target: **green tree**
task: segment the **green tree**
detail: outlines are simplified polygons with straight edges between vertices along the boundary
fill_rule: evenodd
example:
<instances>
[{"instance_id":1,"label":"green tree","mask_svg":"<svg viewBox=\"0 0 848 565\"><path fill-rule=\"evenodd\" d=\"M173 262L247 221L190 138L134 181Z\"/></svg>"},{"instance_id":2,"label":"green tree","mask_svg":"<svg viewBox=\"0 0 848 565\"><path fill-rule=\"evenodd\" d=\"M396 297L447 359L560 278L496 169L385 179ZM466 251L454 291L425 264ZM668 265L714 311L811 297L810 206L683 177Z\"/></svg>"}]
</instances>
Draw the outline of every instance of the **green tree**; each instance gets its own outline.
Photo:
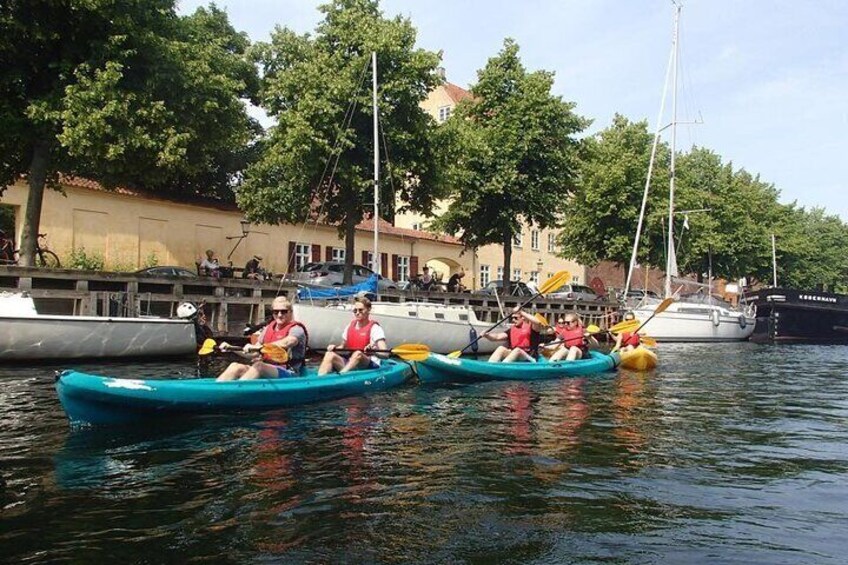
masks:
<instances>
[{"instance_id":1,"label":"green tree","mask_svg":"<svg viewBox=\"0 0 848 565\"><path fill-rule=\"evenodd\" d=\"M545 228L555 224L573 189L577 173L580 144L574 136L588 126L589 122L572 111L575 105L551 94L553 74L545 71L527 72L519 59L519 45L507 38L500 53L491 59L478 74L478 81L471 89L471 97L461 102L443 128L449 155L447 159L452 205L434 224L438 229L457 234L466 246L473 248L488 244L502 244L504 254L504 273L510 273L513 237L525 223ZM503 282L508 289L509 279Z\"/></svg>"},{"instance_id":2,"label":"green tree","mask_svg":"<svg viewBox=\"0 0 848 565\"><path fill-rule=\"evenodd\" d=\"M0 177L3 188L24 173L30 186L21 247L21 263L32 264L45 186L57 187L58 173L80 174L108 185L124 184L167 193L206 192L225 194L249 152L249 143L256 133L256 124L249 119L241 99L254 95L258 82L255 70L243 54L248 46L245 36L234 31L223 12L212 7L183 18L176 15L173 0L152 0L121 2L110 0L9 0L0 11L0 113L4 128L0 132L0 148L4 155Z\"/></svg>"},{"instance_id":3,"label":"green tree","mask_svg":"<svg viewBox=\"0 0 848 565\"><path fill-rule=\"evenodd\" d=\"M262 73L261 105L277 122L265 140L261 158L247 170L245 185L237 192L237 201L249 218L267 223L302 222L317 212L321 220L338 225L346 247L345 281L350 282L355 230L373 198L373 112L369 63L372 51L377 53L378 81L378 110L381 134L389 153L390 165L381 172L382 215L394 210L395 194L413 210L429 211L438 197L436 145L433 137L434 122L418 105L439 82L436 70L440 55L415 47L416 32L410 21L400 17L384 19L376 0L335 0L319 8L324 16L314 36L297 34L286 28L276 28L270 43L257 45L254 52Z\"/></svg>"},{"instance_id":4,"label":"green tree","mask_svg":"<svg viewBox=\"0 0 848 565\"><path fill-rule=\"evenodd\" d=\"M559 240L562 255L588 265L595 265L604 259L619 264L626 271L629 266L654 137L648 131L646 122L632 122L617 114L609 127L586 140L586 150L580 166L580 181L564 209ZM654 217L660 216L667 211L668 183L667 165L668 148L660 143L653 175L646 212ZM661 224L658 220L653 227L645 222L640 243L638 261L664 265L664 249L655 243L662 240Z\"/></svg>"}]
</instances>

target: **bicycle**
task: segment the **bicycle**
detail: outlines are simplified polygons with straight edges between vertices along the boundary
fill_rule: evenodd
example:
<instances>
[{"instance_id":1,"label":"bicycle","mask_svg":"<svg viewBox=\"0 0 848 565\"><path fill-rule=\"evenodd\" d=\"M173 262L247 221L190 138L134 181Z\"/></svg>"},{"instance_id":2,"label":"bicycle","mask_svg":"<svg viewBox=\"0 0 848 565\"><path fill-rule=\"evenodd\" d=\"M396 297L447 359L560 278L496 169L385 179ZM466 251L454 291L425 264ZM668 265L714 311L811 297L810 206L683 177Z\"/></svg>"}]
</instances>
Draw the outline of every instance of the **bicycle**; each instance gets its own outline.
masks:
<instances>
[{"instance_id":1,"label":"bicycle","mask_svg":"<svg viewBox=\"0 0 848 565\"><path fill-rule=\"evenodd\" d=\"M50 268L61 268L61 263L57 255L47 247L46 243L43 245L39 242L46 239L47 234L40 233L36 242L35 259L36 266ZM7 239L3 233L0 237L0 264L9 264L16 265L19 263L20 249L9 250L12 248L12 240Z\"/></svg>"}]
</instances>

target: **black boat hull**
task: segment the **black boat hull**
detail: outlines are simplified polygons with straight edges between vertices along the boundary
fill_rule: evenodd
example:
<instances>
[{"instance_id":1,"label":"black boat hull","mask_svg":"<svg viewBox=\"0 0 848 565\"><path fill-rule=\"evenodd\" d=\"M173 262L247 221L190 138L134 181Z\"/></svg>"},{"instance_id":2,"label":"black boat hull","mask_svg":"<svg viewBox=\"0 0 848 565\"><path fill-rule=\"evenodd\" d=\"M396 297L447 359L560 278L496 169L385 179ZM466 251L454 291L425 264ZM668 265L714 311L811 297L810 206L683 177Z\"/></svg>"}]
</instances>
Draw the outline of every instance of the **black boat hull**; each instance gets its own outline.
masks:
<instances>
[{"instance_id":1,"label":"black boat hull","mask_svg":"<svg viewBox=\"0 0 848 565\"><path fill-rule=\"evenodd\" d=\"M761 343L848 343L848 295L817 292L800 291L791 289L766 289L760 291L751 297L757 309L757 322L750 340Z\"/></svg>"}]
</instances>

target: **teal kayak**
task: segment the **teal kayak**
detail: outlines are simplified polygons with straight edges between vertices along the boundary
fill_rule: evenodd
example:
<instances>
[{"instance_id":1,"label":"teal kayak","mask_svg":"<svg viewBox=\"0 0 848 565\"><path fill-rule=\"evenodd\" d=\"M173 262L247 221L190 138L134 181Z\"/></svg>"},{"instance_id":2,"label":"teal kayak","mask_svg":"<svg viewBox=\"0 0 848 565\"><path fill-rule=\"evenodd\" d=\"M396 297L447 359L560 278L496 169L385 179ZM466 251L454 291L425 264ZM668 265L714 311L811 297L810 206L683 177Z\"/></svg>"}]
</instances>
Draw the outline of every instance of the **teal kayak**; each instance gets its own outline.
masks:
<instances>
[{"instance_id":1,"label":"teal kayak","mask_svg":"<svg viewBox=\"0 0 848 565\"><path fill-rule=\"evenodd\" d=\"M587 375L613 370L619 363L620 359L618 353L606 354L590 350L590 356L582 360L550 362L544 359L536 363L519 362L515 363L496 363L460 358L452 358L439 354L432 354L425 360L416 363L416 372L420 381L424 383L456 382L490 380L535 380L560 378Z\"/></svg>"},{"instance_id":2,"label":"teal kayak","mask_svg":"<svg viewBox=\"0 0 848 565\"><path fill-rule=\"evenodd\" d=\"M318 377L315 368L308 369L303 377L241 381L218 382L211 378L191 379L129 379L88 374L74 371L65 371L57 377L56 388L60 402L72 423L104 424L125 423L152 416L176 414L209 413L244 410L261 410L324 401L389 389L401 385L412 376L412 367L407 363L385 359L380 368Z\"/></svg>"}]
</instances>

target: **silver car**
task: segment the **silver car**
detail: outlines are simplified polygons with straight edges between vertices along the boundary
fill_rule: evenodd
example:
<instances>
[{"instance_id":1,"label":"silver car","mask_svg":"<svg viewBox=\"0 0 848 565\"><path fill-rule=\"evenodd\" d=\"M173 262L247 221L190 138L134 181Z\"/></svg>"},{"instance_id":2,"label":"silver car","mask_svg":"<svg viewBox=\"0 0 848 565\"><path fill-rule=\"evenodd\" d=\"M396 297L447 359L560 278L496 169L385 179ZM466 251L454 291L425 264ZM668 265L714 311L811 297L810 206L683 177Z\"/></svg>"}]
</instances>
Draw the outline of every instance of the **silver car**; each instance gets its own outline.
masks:
<instances>
[{"instance_id":1,"label":"silver car","mask_svg":"<svg viewBox=\"0 0 848 565\"><path fill-rule=\"evenodd\" d=\"M308 263L299 269L289 277L294 283L318 286L343 286L344 263L339 261L326 261L315 263ZM373 274L373 270L358 264L353 264L352 284L357 284L365 281ZM395 281L378 275L378 291L397 290L398 286Z\"/></svg>"},{"instance_id":2,"label":"silver car","mask_svg":"<svg viewBox=\"0 0 848 565\"><path fill-rule=\"evenodd\" d=\"M597 294L592 288L584 285L574 284L569 283L564 285L547 295L547 297L571 300L586 301L591 301L602 300L602 297Z\"/></svg>"}]
</instances>

